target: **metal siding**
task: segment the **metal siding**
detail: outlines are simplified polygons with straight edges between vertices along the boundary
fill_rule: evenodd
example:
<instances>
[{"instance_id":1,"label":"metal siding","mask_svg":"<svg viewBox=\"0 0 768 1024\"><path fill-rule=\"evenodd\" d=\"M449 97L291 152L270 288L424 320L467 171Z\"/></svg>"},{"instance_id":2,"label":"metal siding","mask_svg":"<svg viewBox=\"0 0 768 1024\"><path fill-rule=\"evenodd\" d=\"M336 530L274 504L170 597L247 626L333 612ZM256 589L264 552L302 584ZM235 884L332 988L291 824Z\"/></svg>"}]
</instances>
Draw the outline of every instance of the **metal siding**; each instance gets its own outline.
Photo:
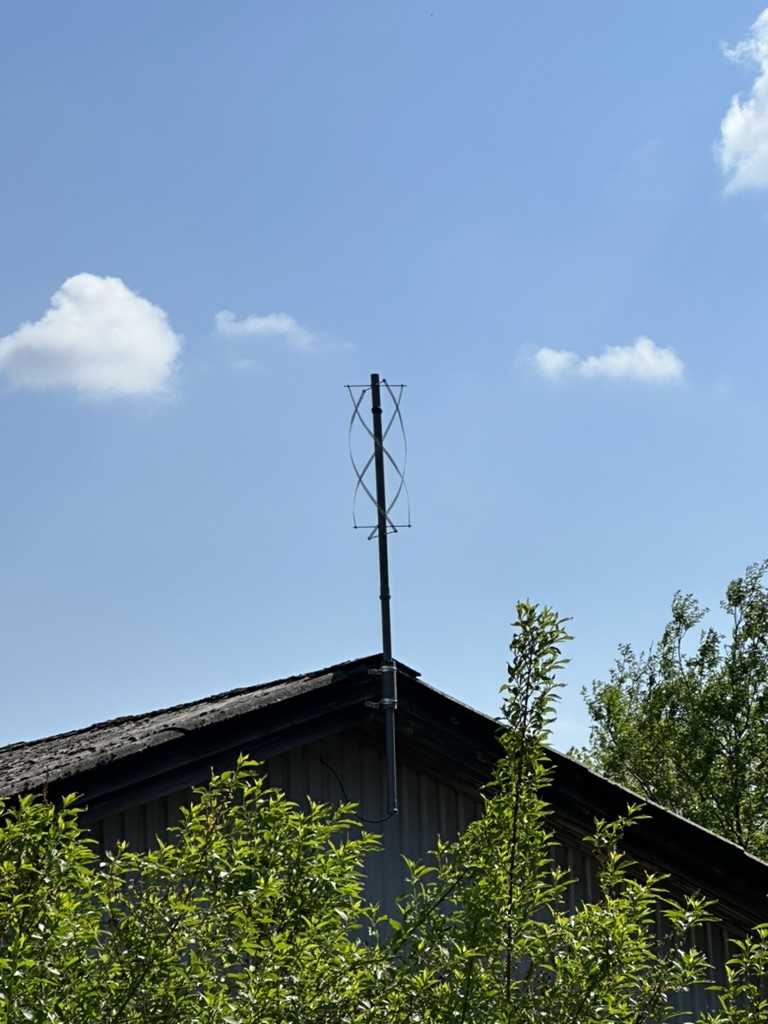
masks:
<instances>
[{"instance_id":1,"label":"metal siding","mask_svg":"<svg viewBox=\"0 0 768 1024\"><path fill-rule=\"evenodd\" d=\"M122 812L108 816L100 822L101 840L103 844L103 848L102 852L113 849L117 846L118 842L126 838L124 823Z\"/></svg>"},{"instance_id":2,"label":"metal siding","mask_svg":"<svg viewBox=\"0 0 768 1024\"><path fill-rule=\"evenodd\" d=\"M567 870L575 882L566 892L566 902L569 910L574 910L585 902L593 902L600 898L597 862L590 853L588 845L566 840L553 847L553 859L558 866ZM719 922L711 922L697 929L689 945L695 945L703 951L710 967L708 984L720 984L725 980L724 964L732 954L729 948L731 940L739 938L741 934ZM717 996L703 984L669 998L674 1010L691 1014L694 1020L704 1011L717 1009ZM657 920L656 929L659 936L664 935L665 925L660 908L656 916Z\"/></svg>"},{"instance_id":3,"label":"metal siding","mask_svg":"<svg viewBox=\"0 0 768 1024\"><path fill-rule=\"evenodd\" d=\"M585 902L593 902L597 897L599 892L597 864L585 843L579 844L577 840L558 839L552 849L553 860L556 866L566 871L573 882L566 891L565 898L568 909L572 911Z\"/></svg>"},{"instance_id":4,"label":"metal siding","mask_svg":"<svg viewBox=\"0 0 768 1024\"><path fill-rule=\"evenodd\" d=\"M415 856L420 856L419 851L430 850L434 848L437 837L441 831L440 814L440 805L438 797L439 789L437 782L432 778L421 773L417 778L419 802L419 819L418 846L415 851Z\"/></svg>"},{"instance_id":5,"label":"metal siding","mask_svg":"<svg viewBox=\"0 0 768 1024\"><path fill-rule=\"evenodd\" d=\"M288 754L281 754L270 759L267 766L266 775L267 781L269 786L286 791L287 769L286 763Z\"/></svg>"},{"instance_id":6,"label":"metal siding","mask_svg":"<svg viewBox=\"0 0 768 1024\"><path fill-rule=\"evenodd\" d=\"M179 823L181 817L180 812L182 807L189 806L192 802L194 795L193 787L188 787L175 792L166 797L166 817L169 822L174 825Z\"/></svg>"},{"instance_id":7,"label":"metal siding","mask_svg":"<svg viewBox=\"0 0 768 1024\"><path fill-rule=\"evenodd\" d=\"M400 762L398 768L399 816L385 821L385 759L383 753L372 748L369 744L348 736L334 736L268 760L266 765L269 782L285 791L290 798L303 806L308 795L322 802L337 804L346 800L357 803L362 826L382 836L384 848L381 854L368 857L367 898L392 911L397 896L402 893L406 878L403 855L418 860L435 846L437 835L447 839L455 837L480 811L481 803L439 779L425 769Z\"/></svg>"},{"instance_id":8,"label":"metal siding","mask_svg":"<svg viewBox=\"0 0 768 1024\"><path fill-rule=\"evenodd\" d=\"M687 992L677 994L670 998L670 1002L675 1010L692 1014L695 1020L704 1011L714 1011L718 1009L717 994L708 990L708 984L722 984L725 980L725 963L735 952L730 947L731 941L740 937L738 933L730 930L718 922L711 922L697 930L691 945L695 945L703 951L710 965L708 983L692 987Z\"/></svg>"},{"instance_id":9,"label":"metal siding","mask_svg":"<svg viewBox=\"0 0 768 1024\"><path fill-rule=\"evenodd\" d=\"M122 815L123 819L124 837L133 850L144 850L148 849L146 825L146 803L137 806L128 808Z\"/></svg>"},{"instance_id":10,"label":"metal siding","mask_svg":"<svg viewBox=\"0 0 768 1024\"><path fill-rule=\"evenodd\" d=\"M290 799L305 807L308 795L320 802L338 804L347 800L357 803L362 826L382 836L384 849L368 857L365 897L390 913L395 913L395 901L406 885L403 855L422 860L435 845L437 836L449 841L482 812L482 799L443 780L423 765L399 763L398 770L400 814L386 821L380 821L385 815L385 754L358 738L336 735L266 760L267 783L283 790ZM180 808L192 801L192 790L188 788L158 798L95 822L92 830L103 851L125 838L134 849L154 846L157 837L179 822ZM565 896L569 910L599 898L596 863L587 844L570 835L559 838L553 849L553 861L574 879ZM729 940L739 935L718 922L702 927L695 940L713 966L710 983L722 981ZM716 997L704 985L671 1000L677 1010L685 1010L694 1020L706 1009L716 1008Z\"/></svg>"},{"instance_id":11,"label":"metal siding","mask_svg":"<svg viewBox=\"0 0 768 1024\"><path fill-rule=\"evenodd\" d=\"M146 820L145 818L147 848L155 848L158 838L163 838L167 833L169 822L168 802L166 797L160 797L148 802L145 806Z\"/></svg>"}]
</instances>

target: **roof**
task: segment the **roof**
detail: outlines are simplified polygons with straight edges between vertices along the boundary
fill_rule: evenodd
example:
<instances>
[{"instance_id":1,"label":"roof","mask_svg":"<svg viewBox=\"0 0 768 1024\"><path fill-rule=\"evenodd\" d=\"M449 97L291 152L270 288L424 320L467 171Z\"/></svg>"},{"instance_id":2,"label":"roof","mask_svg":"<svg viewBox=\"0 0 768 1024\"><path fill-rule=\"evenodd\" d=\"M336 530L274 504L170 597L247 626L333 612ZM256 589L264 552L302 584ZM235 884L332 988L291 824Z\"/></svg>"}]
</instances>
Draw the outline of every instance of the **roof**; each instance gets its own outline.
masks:
<instances>
[{"instance_id":1,"label":"roof","mask_svg":"<svg viewBox=\"0 0 768 1024\"><path fill-rule=\"evenodd\" d=\"M356 699L356 688L350 686L346 701L327 697L329 687L343 683L380 663L380 656L343 663L310 673L252 686L233 689L202 699L138 715L126 716L94 724L84 728L27 742L19 742L0 748L0 796L14 796L45 789L60 792L69 787L79 792L88 791L87 781L95 773L109 772L115 765L128 772L138 759L148 764L166 756L176 759L194 742L195 757L199 756L201 744L210 751L224 742L229 749L245 728L250 735L253 716L266 725L266 712L278 705L290 706L296 700L312 695L312 706L323 700L327 715ZM315 707L306 709L315 718ZM273 752L265 749L261 757ZM371 697L375 688L371 680Z\"/></svg>"},{"instance_id":2,"label":"roof","mask_svg":"<svg viewBox=\"0 0 768 1024\"><path fill-rule=\"evenodd\" d=\"M0 748L0 795L11 797L43 789L53 796L72 791L82 794L90 817L97 818L186 786L200 784L215 770L228 767L243 750L262 760L313 741L350 730L363 730L371 743L381 743L378 713L380 654L269 683L226 691L208 698L136 716L123 717L59 735ZM679 816L646 801L563 754L552 750L553 782L547 793L557 832L581 836L592 831L595 818L612 820L624 814L629 803L645 803L648 817L628 831L623 844L632 858L683 881L683 888L700 889L728 907L729 917L747 926L768 919L768 866L736 845ZM398 757L429 762L456 785L476 792L490 778L500 751L498 722L421 681L417 671L397 662L398 694L397 729Z\"/></svg>"}]
</instances>

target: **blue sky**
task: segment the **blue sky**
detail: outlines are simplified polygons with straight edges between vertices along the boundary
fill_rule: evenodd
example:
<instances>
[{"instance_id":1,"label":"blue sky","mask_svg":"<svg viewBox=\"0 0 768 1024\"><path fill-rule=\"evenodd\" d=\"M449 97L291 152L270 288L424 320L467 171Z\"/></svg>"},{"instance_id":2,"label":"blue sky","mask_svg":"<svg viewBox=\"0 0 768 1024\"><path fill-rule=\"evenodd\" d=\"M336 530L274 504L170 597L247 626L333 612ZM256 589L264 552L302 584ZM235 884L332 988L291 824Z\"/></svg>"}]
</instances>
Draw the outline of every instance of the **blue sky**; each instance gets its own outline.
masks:
<instances>
[{"instance_id":1,"label":"blue sky","mask_svg":"<svg viewBox=\"0 0 768 1024\"><path fill-rule=\"evenodd\" d=\"M573 617L567 687L554 739L561 748L587 739L579 688L608 673L620 641L646 648L661 632L674 590L691 591L715 609L729 580L766 555L766 281L768 277L768 8L738 0L518 4L448 0L115 3L43 1L0 8L0 517L1 743L27 739L316 668L380 650L376 546L353 529L346 384L364 383L372 372L404 384L412 527L391 539L394 653L431 683L491 714L496 711L516 599L528 597Z\"/></svg>"}]
</instances>

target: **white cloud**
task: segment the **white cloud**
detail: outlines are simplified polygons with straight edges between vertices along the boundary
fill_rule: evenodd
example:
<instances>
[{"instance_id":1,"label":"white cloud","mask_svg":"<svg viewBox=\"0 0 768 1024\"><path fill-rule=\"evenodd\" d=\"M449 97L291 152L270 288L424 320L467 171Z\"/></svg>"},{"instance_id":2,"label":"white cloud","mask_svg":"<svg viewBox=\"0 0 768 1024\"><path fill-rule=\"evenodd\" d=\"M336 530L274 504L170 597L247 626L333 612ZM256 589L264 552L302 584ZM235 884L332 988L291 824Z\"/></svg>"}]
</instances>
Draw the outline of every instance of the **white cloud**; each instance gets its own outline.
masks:
<instances>
[{"instance_id":1,"label":"white cloud","mask_svg":"<svg viewBox=\"0 0 768 1024\"><path fill-rule=\"evenodd\" d=\"M734 48L725 50L726 57L736 62L755 64L758 70L749 96L743 100L739 94L733 97L728 111L721 123L720 141L717 148L720 164L728 179L725 191L734 192L747 188L768 188L768 8L765 8L752 26L749 35Z\"/></svg>"},{"instance_id":2,"label":"white cloud","mask_svg":"<svg viewBox=\"0 0 768 1024\"><path fill-rule=\"evenodd\" d=\"M588 377L602 377L614 379L629 379L650 383L668 383L681 379L685 368L684 362L670 349L658 347L651 339L639 337L632 346L608 346L598 355L594 355L581 359L573 352L541 347L533 356L533 363L541 374L552 379L572 374Z\"/></svg>"},{"instance_id":3,"label":"white cloud","mask_svg":"<svg viewBox=\"0 0 768 1024\"><path fill-rule=\"evenodd\" d=\"M558 350L544 347L537 350L533 358L535 365L542 375L553 379L563 375L573 368L578 362L578 357L572 352L564 350Z\"/></svg>"},{"instance_id":4,"label":"white cloud","mask_svg":"<svg viewBox=\"0 0 768 1024\"><path fill-rule=\"evenodd\" d=\"M313 346L316 340L313 334L299 325L293 317L284 313L274 313L263 316L253 314L241 320L237 320L232 312L224 310L217 313L215 317L215 328L220 334L232 336L269 336L282 338L296 348L307 349Z\"/></svg>"},{"instance_id":5,"label":"white cloud","mask_svg":"<svg viewBox=\"0 0 768 1024\"><path fill-rule=\"evenodd\" d=\"M71 388L88 397L139 396L165 391L181 346L181 337L170 328L165 311L130 290L121 279L81 273L66 280L52 297L48 311L39 321L23 323L15 332L0 339L0 372L16 387L34 389Z\"/></svg>"}]
</instances>

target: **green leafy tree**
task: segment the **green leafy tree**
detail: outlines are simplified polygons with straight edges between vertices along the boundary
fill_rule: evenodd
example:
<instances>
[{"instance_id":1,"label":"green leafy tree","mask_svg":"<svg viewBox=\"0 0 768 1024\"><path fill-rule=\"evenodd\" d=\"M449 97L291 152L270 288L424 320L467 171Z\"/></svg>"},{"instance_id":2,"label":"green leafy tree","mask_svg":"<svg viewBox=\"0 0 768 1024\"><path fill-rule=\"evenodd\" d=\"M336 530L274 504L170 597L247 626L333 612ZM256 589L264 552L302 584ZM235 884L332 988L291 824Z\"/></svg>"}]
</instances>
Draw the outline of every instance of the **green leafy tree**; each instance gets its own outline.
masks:
<instances>
[{"instance_id":1,"label":"green leafy tree","mask_svg":"<svg viewBox=\"0 0 768 1024\"><path fill-rule=\"evenodd\" d=\"M633 1024L670 1019L669 995L702 981L706 970L702 954L689 944L691 928L709 918L706 902L694 896L680 904L667 898L661 877L638 877L619 849L621 834L641 813L632 807L622 821L597 824L592 843L598 858L601 898L569 910L568 890L573 880L553 864L545 791L551 779L543 744L552 719L556 672L562 667L561 646L568 638L563 621L548 609L520 603L507 684L503 688L503 754L485 801L485 812L455 843L440 846L435 869L416 868L414 889L402 902L402 923L387 951L391 980L400 990L399 1020L542 1024ZM666 921L665 936L660 940L655 922L658 911Z\"/></svg>"},{"instance_id":2,"label":"green leafy tree","mask_svg":"<svg viewBox=\"0 0 768 1024\"><path fill-rule=\"evenodd\" d=\"M575 753L594 768L645 797L667 807L733 841L759 857L768 857L768 591L765 584L768 561L750 566L743 577L730 582L722 607L731 620L727 636L710 627L701 630L696 643L690 645L689 636L707 614L692 595L675 594L671 618L655 648L640 654L624 644L608 681L595 681L586 699L592 722L589 747Z\"/></svg>"},{"instance_id":3,"label":"green leafy tree","mask_svg":"<svg viewBox=\"0 0 768 1024\"><path fill-rule=\"evenodd\" d=\"M768 1017L768 1000L766 996L766 979L768 975L768 925L761 925L743 940L734 940L732 945L736 952L726 965L726 985L712 986L718 997L719 1012L705 1013L701 1019L701 1024L764 1024Z\"/></svg>"},{"instance_id":4,"label":"green leafy tree","mask_svg":"<svg viewBox=\"0 0 768 1024\"><path fill-rule=\"evenodd\" d=\"M254 763L245 759L201 789L173 836L150 853L119 847L99 864L71 797L56 807L34 796L3 805L0 821L0 1022L46 1024L354 1024L432 1022L515 1024L647 1024L671 1020L670 995L705 980L705 959L691 942L692 929L710 917L706 902L695 896L678 903L667 896L663 878L645 875L620 852L621 834L642 812L631 807L622 821L598 824L591 840L598 861L601 892L594 902L572 906L568 891L573 880L554 865L545 792L551 774L544 749L566 628L552 611L521 603L503 702L503 754L485 798L484 814L453 843L438 843L432 864L411 864L411 883L392 918L363 899L363 863L380 844L361 830L352 806L300 808L264 784ZM754 974L766 964L766 935L760 932L737 951L714 1024L757 1020L738 1015L760 1005Z\"/></svg>"},{"instance_id":5,"label":"green leafy tree","mask_svg":"<svg viewBox=\"0 0 768 1024\"><path fill-rule=\"evenodd\" d=\"M350 834L358 831L349 805L335 809L312 805L306 813L263 784L252 763L242 758L236 770L215 776L186 814L174 837L147 854L120 847L101 864L94 862L93 843L81 832L71 798L60 809L30 796L5 809L0 837L0 1021L149 1023L343 1021L346 1002L355 998L354 971L366 948L353 936L362 911L362 858L379 844L373 836Z\"/></svg>"}]
</instances>

